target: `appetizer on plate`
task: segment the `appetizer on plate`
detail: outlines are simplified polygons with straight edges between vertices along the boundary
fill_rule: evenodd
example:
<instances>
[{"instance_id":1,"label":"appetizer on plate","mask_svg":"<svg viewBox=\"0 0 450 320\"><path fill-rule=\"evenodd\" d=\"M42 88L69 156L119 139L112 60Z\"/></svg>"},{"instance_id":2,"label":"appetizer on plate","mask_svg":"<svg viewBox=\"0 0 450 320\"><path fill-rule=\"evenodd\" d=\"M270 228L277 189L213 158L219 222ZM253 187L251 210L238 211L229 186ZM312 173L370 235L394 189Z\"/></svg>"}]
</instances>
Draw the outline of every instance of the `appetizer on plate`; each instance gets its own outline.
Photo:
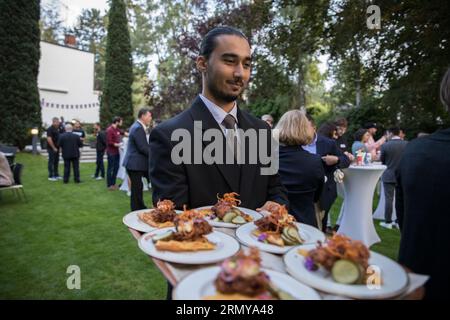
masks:
<instances>
[{"instance_id":1,"label":"appetizer on plate","mask_svg":"<svg viewBox=\"0 0 450 320\"><path fill-rule=\"evenodd\" d=\"M140 220L153 227L158 228L173 227L174 225L173 221L177 215L175 208L175 204L170 200L160 200L157 204L157 208L144 212L139 213L138 216Z\"/></svg>"},{"instance_id":2,"label":"appetizer on plate","mask_svg":"<svg viewBox=\"0 0 450 320\"><path fill-rule=\"evenodd\" d=\"M330 272L334 281L343 284L362 284L366 283L366 271L369 265L368 261L370 257L370 253L367 247L360 241L353 240L346 236L339 234L335 234L324 243L319 242L315 249L305 252L300 249L299 253L305 257L305 268L310 271L316 271L321 267Z\"/></svg>"},{"instance_id":3,"label":"appetizer on plate","mask_svg":"<svg viewBox=\"0 0 450 320\"><path fill-rule=\"evenodd\" d=\"M186 209L182 214L178 215L174 218L174 223L176 231L169 230L169 231L152 237L152 240L155 244L156 250L176 251L174 252L188 251L211 250L215 249L215 244L209 241L206 236L214 231L207 221L202 218L201 214L194 210L186 210Z\"/></svg>"},{"instance_id":4,"label":"appetizer on plate","mask_svg":"<svg viewBox=\"0 0 450 320\"><path fill-rule=\"evenodd\" d=\"M222 262L220 272L214 282L217 294L212 296L207 296L203 299L212 300L245 300L254 299L259 300L276 299L289 300L294 299L290 294L279 289L272 283L269 277L265 272L261 270L261 260L259 250L255 248L250 248L248 256L242 250L232 257Z\"/></svg>"},{"instance_id":5,"label":"appetizer on plate","mask_svg":"<svg viewBox=\"0 0 450 320\"><path fill-rule=\"evenodd\" d=\"M270 213L266 216L254 222L257 227L252 233L256 237L258 241L283 247L284 246L298 245L304 243L304 241L299 234L295 219L292 215L288 214L286 207L282 205L272 206Z\"/></svg>"},{"instance_id":6,"label":"appetizer on plate","mask_svg":"<svg viewBox=\"0 0 450 320\"><path fill-rule=\"evenodd\" d=\"M235 197L240 195L232 191L232 193L225 193L221 199L217 194L218 201L210 210L204 209L201 211L206 214L209 219L219 222L231 223L236 224L244 224L253 221L253 217L243 212L236 207L242 202Z\"/></svg>"}]
</instances>

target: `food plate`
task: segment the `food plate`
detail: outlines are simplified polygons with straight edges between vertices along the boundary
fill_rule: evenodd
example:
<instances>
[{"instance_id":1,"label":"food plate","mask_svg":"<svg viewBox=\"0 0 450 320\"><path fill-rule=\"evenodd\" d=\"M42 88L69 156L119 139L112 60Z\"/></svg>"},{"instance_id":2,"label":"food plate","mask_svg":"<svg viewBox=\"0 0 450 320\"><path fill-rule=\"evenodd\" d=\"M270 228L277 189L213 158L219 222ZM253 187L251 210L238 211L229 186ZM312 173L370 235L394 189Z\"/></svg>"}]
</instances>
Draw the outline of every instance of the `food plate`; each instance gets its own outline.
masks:
<instances>
[{"instance_id":1,"label":"food plate","mask_svg":"<svg viewBox=\"0 0 450 320\"><path fill-rule=\"evenodd\" d=\"M202 300L204 297L214 295L216 294L216 289L214 283L221 269L220 267L210 267L191 273L180 281L174 290L173 297L176 300ZM275 286L291 295L295 298L301 300L320 300L321 298L319 294L313 289L297 281L290 276L279 272L266 269L260 269L268 275Z\"/></svg>"},{"instance_id":2,"label":"food plate","mask_svg":"<svg viewBox=\"0 0 450 320\"><path fill-rule=\"evenodd\" d=\"M138 216L139 213L146 212L147 212L153 209L151 207L150 209L146 209L134 211L129 213L123 217L123 223L127 226L138 231L146 233L146 232L150 232L158 228L153 227L142 221ZM184 211L179 210L175 210L175 211L178 215Z\"/></svg>"},{"instance_id":3,"label":"food plate","mask_svg":"<svg viewBox=\"0 0 450 320\"><path fill-rule=\"evenodd\" d=\"M241 226L243 224L237 224L224 222L216 221L207 216L205 216L205 220L208 221L209 224L214 227L233 228L237 228ZM241 207L235 207L240 210L244 213L249 215L253 218L253 222L263 217L262 214L250 209ZM213 206L205 206L203 207L197 208L196 210L210 209Z\"/></svg>"},{"instance_id":4,"label":"food plate","mask_svg":"<svg viewBox=\"0 0 450 320\"><path fill-rule=\"evenodd\" d=\"M271 253L279 254L283 254L290 250L294 246L287 246L281 247L279 246L258 241L256 236L251 233L258 227L253 223L248 223L239 227L236 231L236 236L241 243L248 246L253 246L258 248L263 251ZM311 226L304 224L296 222L301 238L305 241L304 245L309 243L314 244L318 241L325 241L325 235L319 230Z\"/></svg>"},{"instance_id":5,"label":"food plate","mask_svg":"<svg viewBox=\"0 0 450 320\"><path fill-rule=\"evenodd\" d=\"M193 252L179 252L163 251L157 250L151 238L151 236L164 233L170 230L175 231L174 227L171 228L165 228L154 230L151 232L145 234L140 238L138 242L140 249L149 255L155 258L170 262L184 264L207 264L221 261L235 254L240 248L239 243L232 237L224 233L215 231L205 236L212 243L216 244L216 248L213 250L205 250Z\"/></svg>"},{"instance_id":6,"label":"food plate","mask_svg":"<svg viewBox=\"0 0 450 320\"><path fill-rule=\"evenodd\" d=\"M284 257L286 268L291 275L298 280L318 290L338 295L359 299L382 299L391 298L400 295L406 288L408 284L408 277L405 271L399 264L392 260L375 252L370 251L369 265L381 275L381 284L377 287L375 279L376 275L371 276L369 285L352 284L352 285L341 284L334 281L331 275L327 270L320 268L316 271L309 271L304 267L305 257L298 253L299 248L306 251L314 249L317 245L303 245L292 248Z\"/></svg>"}]
</instances>

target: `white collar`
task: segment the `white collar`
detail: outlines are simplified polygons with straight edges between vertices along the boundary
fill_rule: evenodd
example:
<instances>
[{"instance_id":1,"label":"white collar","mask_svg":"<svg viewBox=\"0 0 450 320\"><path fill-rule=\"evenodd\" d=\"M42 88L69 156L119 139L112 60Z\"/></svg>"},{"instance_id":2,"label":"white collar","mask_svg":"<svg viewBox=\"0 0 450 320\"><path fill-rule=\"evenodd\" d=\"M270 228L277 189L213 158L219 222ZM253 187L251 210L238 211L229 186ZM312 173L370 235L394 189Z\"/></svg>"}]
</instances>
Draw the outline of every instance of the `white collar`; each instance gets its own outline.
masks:
<instances>
[{"instance_id":1,"label":"white collar","mask_svg":"<svg viewBox=\"0 0 450 320\"><path fill-rule=\"evenodd\" d=\"M398 136L393 136L392 135L391 140L400 140L402 139Z\"/></svg>"},{"instance_id":2,"label":"white collar","mask_svg":"<svg viewBox=\"0 0 450 320\"><path fill-rule=\"evenodd\" d=\"M138 118L137 122L139 122L142 126L144 129L145 132L147 129L148 128L144 125L146 124L143 124Z\"/></svg>"},{"instance_id":3,"label":"white collar","mask_svg":"<svg viewBox=\"0 0 450 320\"><path fill-rule=\"evenodd\" d=\"M201 94L200 93L200 97L216 121L219 125L223 126L222 123L225 117L229 114L231 114L235 119L237 124L238 121L237 116L237 105L235 101L232 110L228 113L226 112L220 107L215 104L210 100Z\"/></svg>"}]
</instances>

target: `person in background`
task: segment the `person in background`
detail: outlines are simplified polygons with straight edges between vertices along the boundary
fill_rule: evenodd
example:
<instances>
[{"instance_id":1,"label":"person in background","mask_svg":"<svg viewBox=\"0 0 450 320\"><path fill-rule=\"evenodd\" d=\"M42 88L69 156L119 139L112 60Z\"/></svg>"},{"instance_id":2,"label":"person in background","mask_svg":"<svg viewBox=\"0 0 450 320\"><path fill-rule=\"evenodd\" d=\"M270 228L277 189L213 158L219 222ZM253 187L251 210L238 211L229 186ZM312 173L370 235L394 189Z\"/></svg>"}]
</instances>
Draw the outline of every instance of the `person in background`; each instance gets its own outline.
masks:
<instances>
[{"instance_id":1,"label":"person in background","mask_svg":"<svg viewBox=\"0 0 450 320\"><path fill-rule=\"evenodd\" d=\"M274 120L272 116L270 114L266 114L262 116L261 119L262 120L269 124L270 128L272 128L274 124Z\"/></svg>"},{"instance_id":2,"label":"person in background","mask_svg":"<svg viewBox=\"0 0 450 320\"><path fill-rule=\"evenodd\" d=\"M370 134L367 129L360 128L355 132L354 137L354 141L352 145L352 153L356 158L357 153L360 151L364 152L368 152L368 150L366 146L366 144L370 137Z\"/></svg>"},{"instance_id":3,"label":"person in background","mask_svg":"<svg viewBox=\"0 0 450 320\"><path fill-rule=\"evenodd\" d=\"M425 285L425 299L435 299L450 300L450 243L448 233L448 227L450 223L450 214L448 202L449 194L450 168L450 127L424 137L410 141L405 149L396 174L396 211L401 232L401 237L398 261L407 268L416 273L429 275L430 278ZM450 113L450 69L448 69L442 80L440 90L440 98L446 111Z\"/></svg>"},{"instance_id":4,"label":"person in background","mask_svg":"<svg viewBox=\"0 0 450 320\"><path fill-rule=\"evenodd\" d=\"M387 141L387 137L385 136L381 137L380 139L375 142L374 137L378 129L376 123L370 122L365 124L364 129L368 130L369 136L368 140L365 143L367 151L371 153L372 159L376 160L377 159L379 158L378 153L381 147L381 145Z\"/></svg>"},{"instance_id":5,"label":"person in background","mask_svg":"<svg viewBox=\"0 0 450 320\"><path fill-rule=\"evenodd\" d=\"M106 135L105 131L101 129L101 124L97 122L94 126L95 133L96 137L96 165L95 174L92 176L97 180L101 180L105 177L104 160L104 155L107 145L106 139Z\"/></svg>"},{"instance_id":6,"label":"person in background","mask_svg":"<svg viewBox=\"0 0 450 320\"><path fill-rule=\"evenodd\" d=\"M317 132L322 135L330 139L337 140L338 136L337 132L337 128L335 124L332 122L324 122L319 128Z\"/></svg>"},{"instance_id":7,"label":"person in background","mask_svg":"<svg viewBox=\"0 0 450 320\"><path fill-rule=\"evenodd\" d=\"M60 119L60 131L61 133L65 132L65 126L66 124L63 116L61 116Z\"/></svg>"},{"instance_id":8,"label":"person in background","mask_svg":"<svg viewBox=\"0 0 450 320\"><path fill-rule=\"evenodd\" d=\"M75 120L73 128L73 133L79 136L81 141L84 143L86 135L85 132L82 128L80 121L76 120Z\"/></svg>"},{"instance_id":9,"label":"person in background","mask_svg":"<svg viewBox=\"0 0 450 320\"><path fill-rule=\"evenodd\" d=\"M64 132L60 128L60 120L56 116L52 120L52 124L47 130L47 140L48 162L48 181L56 181L61 178L58 173L59 155L59 148L58 141L60 134Z\"/></svg>"},{"instance_id":10,"label":"person in background","mask_svg":"<svg viewBox=\"0 0 450 320\"><path fill-rule=\"evenodd\" d=\"M128 146L124 161L124 165L131 180L131 192L130 203L131 211L133 211L147 208L144 203L143 198L143 188L144 186L142 180L144 177L149 182L149 162L150 150L148 138L146 137L147 127L151 124L152 118L152 114L148 108L141 108L138 113L138 119L132 126L130 132Z\"/></svg>"},{"instance_id":11,"label":"person in background","mask_svg":"<svg viewBox=\"0 0 450 320\"><path fill-rule=\"evenodd\" d=\"M315 133L314 139L310 144L302 146L302 148L311 153L321 156L323 166L325 171L326 181L320 198L319 205L321 210L324 211L324 216L322 220L322 226L318 226L324 231L331 232L331 230L327 230L327 224L329 211L337 197L337 190L336 183L334 179L334 173L336 169L341 169L349 167L350 163L351 163L349 157L344 154L337 146L335 140L330 139L320 134ZM314 120L310 115L306 115L315 131L316 129Z\"/></svg>"},{"instance_id":12,"label":"person in background","mask_svg":"<svg viewBox=\"0 0 450 320\"><path fill-rule=\"evenodd\" d=\"M351 151L346 138L345 135L346 132L348 127L348 121L344 118L337 118L334 123L336 127L338 139L337 137L336 142L338 146L338 147L341 151L345 153L345 152L350 153L350 150Z\"/></svg>"},{"instance_id":13,"label":"person in background","mask_svg":"<svg viewBox=\"0 0 450 320\"><path fill-rule=\"evenodd\" d=\"M80 183L79 160L80 156L80 152L79 148L82 147L82 143L80 137L72 132L73 129L71 124L66 124L65 129L66 132L60 135L58 140L58 144L61 148L62 152L62 156L64 160L64 177L63 181L66 185L69 181L70 173L70 169L71 165L73 166L74 178L75 183Z\"/></svg>"},{"instance_id":14,"label":"person in background","mask_svg":"<svg viewBox=\"0 0 450 320\"><path fill-rule=\"evenodd\" d=\"M281 118L276 127L279 131L279 140L280 144L279 153L279 172L282 184L286 187L290 206L288 211L295 217L297 221L319 228L314 206L314 203L318 202L323 188L324 183L325 173L320 156L316 154L311 154L299 146L307 145L311 143L315 134L314 129L303 112L299 110L292 110L285 113Z\"/></svg>"},{"instance_id":15,"label":"person in background","mask_svg":"<svg viewBox=\"0 0 450 320\"><path fill-rule=\"evenodd\" d=\"M114 117L112 124L108 127L106 131L107 149L106 148L108 162L107 169L107 187L109 191L117 190L116 179L119 168L120 161L120 157L119 148L121 145L121 133L119 128L123 122L121 117Z\"/></svg>"},{"instance_id":16,"label":"person in background","mask_svg":"<svg viewBox=\"0 0 450 320\"><path fill-rule=\"evenodd\" d=\"M404 129L400 127L399 130L400 130L399 133L399 137L403 140L407 140L405 139L406 137L405 131Z\"/></svg>"},{"instance_id":17,"label":"person in background","mask_svg":"<svg viewBox=\"0 0 450 320\"><path fill-rule=\"evenodd\" d=\"M380 158L381 162L387 166L387 169L383 172L381 180L383 184L385 197L385 221L380 222L380 226L389 229L398 228L398 224L394 221L392 221L392 214L396 181L395 174L396 169L397 169L403 154L405 148L407 144L400 136L400 129L396 127L389 130L391 134L390 140L382 145Z\"/></svg>"}]
</instances>

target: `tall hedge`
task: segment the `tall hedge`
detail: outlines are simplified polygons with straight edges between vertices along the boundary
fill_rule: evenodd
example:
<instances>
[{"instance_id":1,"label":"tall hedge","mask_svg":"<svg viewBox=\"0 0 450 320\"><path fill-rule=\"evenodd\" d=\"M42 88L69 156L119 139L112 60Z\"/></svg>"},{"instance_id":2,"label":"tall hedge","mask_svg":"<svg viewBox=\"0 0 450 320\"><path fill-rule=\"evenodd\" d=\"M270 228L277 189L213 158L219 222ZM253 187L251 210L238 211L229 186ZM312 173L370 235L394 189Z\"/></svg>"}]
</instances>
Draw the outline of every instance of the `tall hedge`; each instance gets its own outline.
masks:
<instances>
[{"instance_id":1,"label":"tall hedge","mask_svg":"<svg viewBox=\"0 0 450 320\"><path fill-rule=\"evenodd\" d=\"M101 98L100 119L103 125L109 124L114 116L121 116L124 120L124 126L129 126L133 121L132 92L131 87L133 79L132 66L130 37L126 12L126 7L123 0L112 0L108 15L107 42L105 57L105 72L103 92Z\"/></svg>"},{"instance_id":2,"label":"tall hedge","mask_svg":"<svg viewBox=\"0 0 450 320\"><path fill-rule=\"evenodd\" d=\"M40 54L40 32L39 28L40 0L0 0L0 143L11 144L23 149L27 143L30 143L30 129L34 127L40 128L42 121L37 82Z\"/></svg>"}]
</instances>

